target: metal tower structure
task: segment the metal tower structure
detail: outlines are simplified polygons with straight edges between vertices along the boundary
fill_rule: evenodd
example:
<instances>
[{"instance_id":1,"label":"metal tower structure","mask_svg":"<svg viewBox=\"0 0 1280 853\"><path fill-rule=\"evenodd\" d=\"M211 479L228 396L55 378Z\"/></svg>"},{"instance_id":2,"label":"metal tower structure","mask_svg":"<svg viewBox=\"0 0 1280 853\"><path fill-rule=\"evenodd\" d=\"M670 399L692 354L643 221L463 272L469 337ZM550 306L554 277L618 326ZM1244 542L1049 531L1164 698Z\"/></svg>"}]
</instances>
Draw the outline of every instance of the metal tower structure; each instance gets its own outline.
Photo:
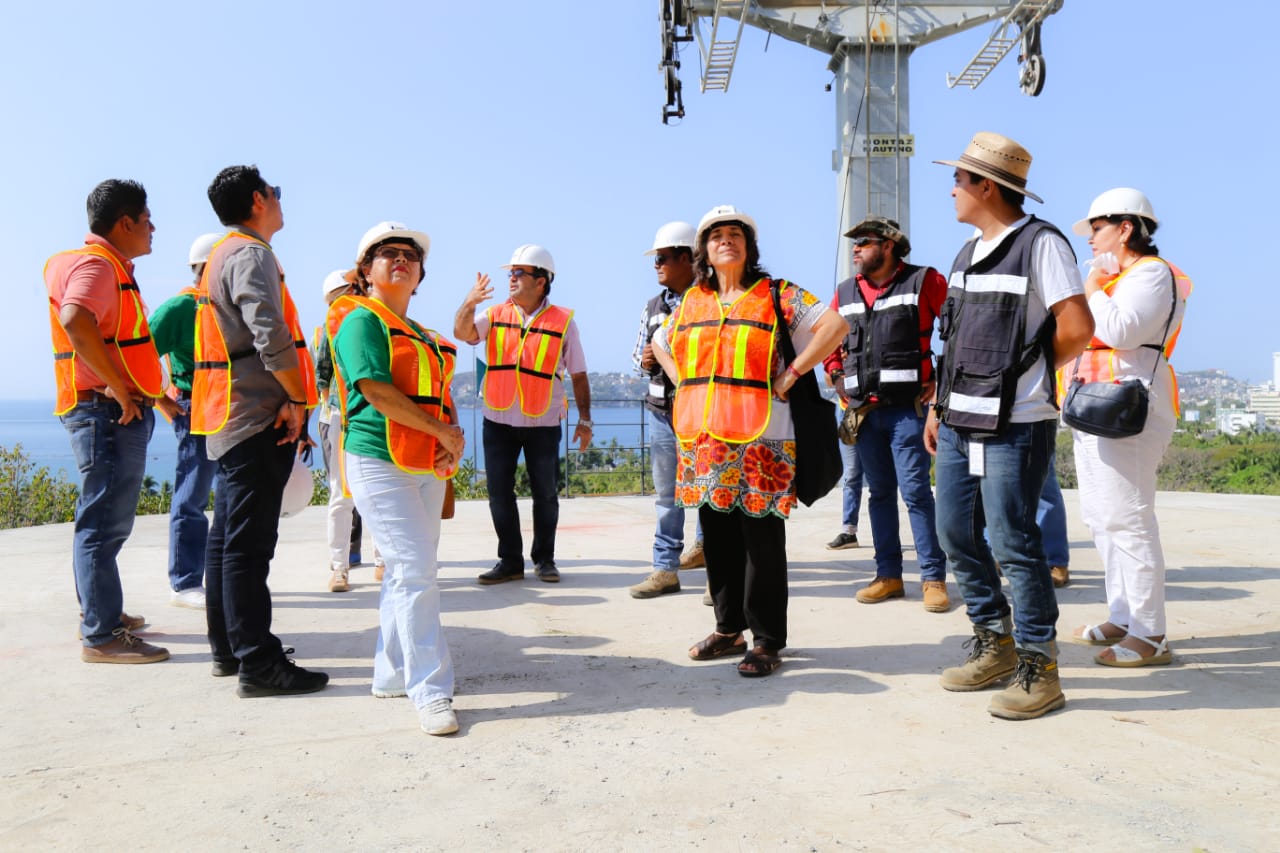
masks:
<instances>
[{"instance_id":1,"label":"metal tower structure","mask_svg":"<svg viewBox=\"0 0 1280 853\"><path fill-rule=\"evenodd\" d=\"M911 53L920 46L994 21L994 30L982 48L957 75L947 75L947 85L975 88L1015 46L1020 46L1020 86L1026 95L1038 95L1044 86L1044 60L1040 50L1040 27L1045 18L1061 8L1063 0L1020 0L986 3L969 0L866 0L856 3L827 0L659 0L667 100L663 108L663 123L684 116L680 77L679 44L697 40L702 68L701 91L728 91L743 30L748 25L828 54L836 98L836 144L831 163L837 174L838 232L842 233L869 213L891 216L909 230L909 157L914 154L914 140L909 131L908 65ZM852 274L849 252L839 252L838 278Z\"/></svg>"}]
</instances>

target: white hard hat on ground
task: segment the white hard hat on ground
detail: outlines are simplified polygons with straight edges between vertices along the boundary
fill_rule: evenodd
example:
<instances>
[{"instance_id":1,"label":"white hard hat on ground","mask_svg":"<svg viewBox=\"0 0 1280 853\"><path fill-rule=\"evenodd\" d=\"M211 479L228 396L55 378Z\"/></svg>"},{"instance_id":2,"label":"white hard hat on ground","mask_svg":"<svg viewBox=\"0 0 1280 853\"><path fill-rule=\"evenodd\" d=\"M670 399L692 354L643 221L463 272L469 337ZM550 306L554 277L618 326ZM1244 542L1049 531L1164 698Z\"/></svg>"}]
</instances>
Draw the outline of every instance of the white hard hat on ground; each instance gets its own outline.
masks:
<instances>
[{"instance_id":1,"label":"white hard hat on ground","mask_svg":"<svg viewBox=\"0 0 1280 853\"><path fill-rule=\"evenodd\" d=\"M1125 214L1146 218L1155 224L1159 224L1150 201L1140 190L1122 187L1108 190L1094 199L1085 218L1075 223L1072 229L1077 235L1088 237L1092 235L1091 221L1097 218Z\"/></svg>"},{"instance_id":2,"label":"white hard hat on ground","mask_svg":"<svg viewBox=\"0 0 1280 853\"><path fill-rule=\"evenodd\" d=\"M200 236L192 243L189 253L189 266L194 266L207 262L209 256L214 245L224 236L220 233L208 233Z\"/></svg>"},{"instance_id":3,"label":"white hard hat on ground","mask_svg":"<svg viewBox=\"0 0 1280 853\"><path fill-rule=\"evenodd\" d=\"M314 480L310 469L300 457L295 457L293 469L284 490L281 506L281 517L289 517L297 515L310 504L314 491Z\"/></svg>"},{"instance_id":4,"label":"white hard hat on ground","mask_svg":"<svg viewBox=\"0 0 1280 853\"><path fill-rule=\"evenodd\" d=\"M356 258L358 264L363 262L369 249L379 243L392 239L396 239L415 244L422 253L424 265L430 248L430 238L426 233L409 229L407 225L394 221L383 221L366 231L359 243Z\"/></svg>"},{"instance_id":5,"label":"white hard hat on ground","mask_svg":"<svg viewBox=\"0 0 1280 853\"><path fill-rule=\"evenodd\" d=\"M347 278L351 271L339 269L331 272L325 277L323 284L323 296L327 297L331 293L343 287L351 286L352 282Z\"/></svg>"},{"instance_id":6,"label":"white hard hat on ground","mask_svg":"<svg viewBox=\"0 0 1280 853\"><path fill-rule=\"evenodd\" d=\"M758 241L758 230L754 219L731 205L721 205L713 208L704 215L699 223L697 230L697 242L701 243L704 236L710 229L717 225L725 222L734 221L740 222L748 226L754 233Z\"/></svg>"},{"instance_id":7,"label":"white hard hat on ground","mask_svg":"<svg viewBox=\"0 0 1280 853\"><path fill-rule=\"evenodd\" d=\"M505 269L510 269L517 266L530 266L544 269L553 276L555 272L554 260L548 250L538 244L523 244L515 249L509 263L501 266Z\"/></svg>"},{"instance_id":8,"label":"white hard hat on ground","mask_svg":"<svg viewBox=\"0 0 1280 853\"><path fill-rule=\"evenodd\" d=\"M686 247L692 250L696 248L696 232L691 224L681 221L674 221L663 225L658 230L655 236L652 248L643 254L652 256L664 248L675 247Z\"/></svg>"}]
</instances>

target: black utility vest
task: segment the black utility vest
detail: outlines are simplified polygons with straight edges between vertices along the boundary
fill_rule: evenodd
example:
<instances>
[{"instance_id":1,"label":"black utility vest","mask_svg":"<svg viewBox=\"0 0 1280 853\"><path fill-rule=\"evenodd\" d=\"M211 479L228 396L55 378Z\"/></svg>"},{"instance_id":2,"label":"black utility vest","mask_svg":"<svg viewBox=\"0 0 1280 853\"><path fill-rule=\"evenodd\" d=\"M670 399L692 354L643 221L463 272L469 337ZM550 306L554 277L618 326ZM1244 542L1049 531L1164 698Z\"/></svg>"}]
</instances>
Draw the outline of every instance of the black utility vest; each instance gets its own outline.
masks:
<instances>
[{"instance_id":1,"label":"black utility vest","mask_svg":"<svg viewBox=\"0 0 1280 853\"><path fill-rule=\"evenodd\" d=\"M977 238L965 243L954 262L948 284L948 295L941 315L939 334L945 344L938 370L938 404L940 419L958 432L977 438L999 435L1009 422L1019 377L1046 355L1046 370L1053 370L1052 341L1056 323L1050 310L1040 328L1029 336L1026 327L1028 294L1035 283L1031 280L1033 242L1045 230L1067 241L1053 225L1033 217L981 261L971 264Z\"/></svg>"},{"instance_id":2,"label":"black utility vest","mask_svg":"<svg viewBox=\"0 0 1280 853\"><path fill-rule=\"evenodd\" d=\"M854 406L866 403L872 395L886 405L912 404L921 392L921 366L930 355L929 342L931 331L921 332L918 302L928 268L904 264L898 273L869 307L864 300L855 275L837 286L837 308L850 327L843 344L846 352L843 364L842 390Z\"/></svg>"},{"instance_id":3,"label":"black utility vest","mask_svg":"<svg viewBox=\"0 0 1280 853\"><path fill-rule=\"evenodd\" d=\"M660 364L656 364L648 373L648 387L644 401L646 408L658 414L670 415L675 386L671 383ZM651 343L656 332L672 311L665 298L665 293L660 293L648 302L646 308L647 325L646 330L646 343Z\"/></svg>"}]
</instances>

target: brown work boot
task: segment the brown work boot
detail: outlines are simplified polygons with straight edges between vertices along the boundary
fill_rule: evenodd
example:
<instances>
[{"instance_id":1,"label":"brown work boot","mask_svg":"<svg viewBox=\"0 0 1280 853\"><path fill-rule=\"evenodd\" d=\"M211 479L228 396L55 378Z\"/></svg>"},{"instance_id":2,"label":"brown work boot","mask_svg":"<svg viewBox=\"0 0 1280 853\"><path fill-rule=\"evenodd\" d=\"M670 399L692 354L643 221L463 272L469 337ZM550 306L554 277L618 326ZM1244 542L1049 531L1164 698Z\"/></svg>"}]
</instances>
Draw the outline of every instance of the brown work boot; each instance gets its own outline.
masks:
<instances>
[{"instance_id":1,"label":"brown work boot","mask_svg":"<svg viewBox=\"0 0 1280 853\"><path fill-rule=\"evenodd\" d=\"M90 647L82 647L81 654L82 661L88 663L131 664L146 664L167 660L171 656L167 649L149 644L133 634L128 629L121 627L112 631L113 639L104 644Z\"/></svg>"},{"instance_id":2,"label":"brown work boot","mask_svg":"<svg viewBox=\"0 0 1280 853\"><path fill-rule=\"evenodd\" d=\"M1069 568L1066 566L1053 566L1050 570L1053 586L1056 588L1062 588L1068 586L1070 582Z\"/></svg>"},{"instance_id":3,"label":"brown work boot","mask_svg":"<svg viewBox=\"0 0 1280 853\"><path fill-rule=\"evenodd\" d=\"M922 585L924 609L929 612L941 613L949 611L950 603L945 582L937 581L923 581Z\"/></svg>"},{"instance_id":4,"label":"brown work boot","mask_svg":"<svg viewBox=\"0 0 1280 853\"><path fill-rule=\"evenodd\" d=\"M862 603L878 603L894 598L901 598L905 595L902 579L876 577L870 584L856 593L856 600Z\"/></svg>"},{"instance_id":5,"label":"brown work boot","mask_svg":"<svg viewBox=\"0 0 1280 853\"><path fill-rule=\"evenodd\" d=\"M328 591L333 593L346 592L350 590L348 573L348 569L335 568L331 570L331 576L328 583Z\"/></svg>"},{"instance_id":6,"label":"brown work boot","mask_svg":"<svg viewBox=\"0 0 1280 853\"><path fill-rule=\"evenodd\" d=\"M1018 660L1015 674L1010 684L1001 692L992 697L988 710L991 715L1006 719L1019 720L1034 719L1066 705L1066 699L1061 690L1058 668L1055 660L1034 651L1018 649L1016 653Z\"/></svg>"},{"instance_id":7,"label":"brown work boot","mask_svg":"<svg viewBox=\"0 0 1280 853\"><path fill-rule=\"evenodd\" d=\"M706 566L703 544L702 540L696 540L692 546L681 556L679 564L679 569L692 569Z\"/></svg>"},{"instance_id":8,"label":"brown work boot","mask_svg":"<svg viewBox=\"0 0 1280 853\"><path fill-rule=\"evenodd\" d=\"M1014 673L1018 665L1018 656L1015 650L1013 637L1009 634L1002 634L974 625L974 636L963 644L970 649L969 656L963 665L944 670L940 680L942 688L956 692L966 692L980 690Z\"/></svg>"},{"instance_id":9,"label":"brown work boot","mask_svg":"<svg viewBox=\"0 0 1280 853\"><path fill-rule=\"evenodd\" d=\"M632 598L645 599L652 598L671 593L678 593L681 589L677 572L666 570L654 570L645 580L638 584L630 587L630 594Z\"/></svg>"}]
</instances>

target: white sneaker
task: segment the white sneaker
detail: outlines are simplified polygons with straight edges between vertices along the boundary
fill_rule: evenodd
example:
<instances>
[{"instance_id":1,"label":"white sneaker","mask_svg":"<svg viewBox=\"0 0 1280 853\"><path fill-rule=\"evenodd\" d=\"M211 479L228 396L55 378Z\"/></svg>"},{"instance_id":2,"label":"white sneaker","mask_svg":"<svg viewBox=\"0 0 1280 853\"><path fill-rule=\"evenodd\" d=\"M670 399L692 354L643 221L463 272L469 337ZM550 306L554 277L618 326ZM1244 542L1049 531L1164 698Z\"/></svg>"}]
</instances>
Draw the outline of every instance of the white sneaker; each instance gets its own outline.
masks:
<instances>
[{"instance_id":1,"label":"white sneaker","mask_svg":"<svg viewBox=\"0 0 1280 853\"><path fill-rule=\"evenodd\" d=\"M383 699L407 697L407 691L403 688L379 688L375 686L371 690L372 695L376 698Z\"/></svg>"},{"instance_id":2,"label":"white sneaker","mask_svg":"<svg viewBox=\"0 0 1280 853\"><path fill-rule=\"evenodd\" d=\"M195 587L184 590L171 592L170 602L172 606L195 609L206 609L206 593L203 587Z\"/></svg>"},{"instance_id":3,"label":"white sneaker","mask_svg":"<svg viewBox=\"0 0 1280 853\"><path fill-rule=\"evenodd\" d=\"M419 711L421 730L430 735L447 735L457 732L459 727L456 716L452 708L452 699L442 698L433 701Z\"/></svg>"}]
</instances>

